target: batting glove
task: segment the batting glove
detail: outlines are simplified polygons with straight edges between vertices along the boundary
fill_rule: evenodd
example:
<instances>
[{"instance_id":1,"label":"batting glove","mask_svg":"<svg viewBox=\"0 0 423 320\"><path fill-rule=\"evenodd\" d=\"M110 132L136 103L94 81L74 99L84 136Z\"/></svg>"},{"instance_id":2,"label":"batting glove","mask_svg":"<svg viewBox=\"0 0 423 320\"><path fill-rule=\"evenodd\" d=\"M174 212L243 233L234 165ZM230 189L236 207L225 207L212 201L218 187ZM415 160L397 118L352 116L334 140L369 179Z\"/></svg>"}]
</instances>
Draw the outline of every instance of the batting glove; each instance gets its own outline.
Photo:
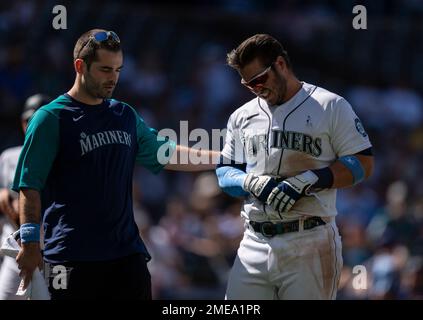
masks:
<instances>
[{"instance_id":1,"label":"batting glove","mask_svg":"<svg viewBox=\"0 0 423 320\"><path fill-rule=\"evenodd\" d=\"M262 175L258 176L252 173L248 173L246 177L243 184L243 189L250 193L262 202L265 203L269 196L272 191L278 184L275 179L269 176Z\"/></svg>"},{"instance_id":2,"label":"batting glove","mask_svg":"<svg viewBox=\"0 0 423 320\"><path fill-rule=\"evenodd\" d=\"M280 214L287 212L292 208L296 201L298 201L302 196L306 195L311 186L318 181L318 176L311 171L307 171L291 178L288 178L283 181L272 190L266 202L271 207Z\"/></svg>"}]
</instances>

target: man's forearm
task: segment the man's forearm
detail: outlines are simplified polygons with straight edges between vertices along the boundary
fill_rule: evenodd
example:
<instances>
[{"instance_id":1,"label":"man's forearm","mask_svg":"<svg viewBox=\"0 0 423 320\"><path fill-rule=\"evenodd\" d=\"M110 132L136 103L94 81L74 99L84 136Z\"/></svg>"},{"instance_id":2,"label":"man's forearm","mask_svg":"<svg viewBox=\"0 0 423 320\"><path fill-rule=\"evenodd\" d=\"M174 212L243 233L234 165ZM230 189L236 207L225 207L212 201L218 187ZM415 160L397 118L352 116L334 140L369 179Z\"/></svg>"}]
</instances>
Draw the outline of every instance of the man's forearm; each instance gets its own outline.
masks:
<instances>
[{"instance_id":1,"label":"man's forearm","mask_svg":"<svg viewBox=\"0 0 423 320\"><path fill-rule=\"evenodd\" d=\"M345 165L338 161L337 161L331 165L330 168L333 174L333 184L332 188L341 188L348 187L354 184L354 180L353 175L351 171L345 167ZM355 155L360 162L363 168L364 172L364 178L368 178L372 173L373 169L374 161L372 156Z\"/></svg>"},{"instance_id":2,"label":"man's forearm","mask_svg":"<svg viewBox=\"0 0 423 320\"><path fill-rule=\"evenodd\" d=\"M181 171L199 171L214 170L220 156L220 152L211 150L202 150L190 148L185 146L177 145L176 149L173 154L169 162L164 168L168 170Z\"/></svg>"},{"instance_id":3,"label":"man's forearm","mask_svg":"<svg viewBox=\"0 0 423 320\"><path fill-rule=\"evenodd\" d=\"M38 191L31 189L21 189L19 196L19 213L21 225L20 229L21 243L21 248L16 259L20 271L19 275L23 278L24 282L23 289L27 288L32 278L32 275L35 269L40 266L42 259L41 250L40 252L39 231L41 204L40 195Z\"/></svg>"},{"instance_id":4,"label":"man's forearm","mask_svg":"<svg viewBox=\"0 0 423 320\"><path fill-rule=\"evenodd\" d=\"M19 199L19 212L20 224L29 223L35 223L39 224L40 222L41 203L40 194L37 190L29 189L21 189Z\"/></svg>"}]
</instances>

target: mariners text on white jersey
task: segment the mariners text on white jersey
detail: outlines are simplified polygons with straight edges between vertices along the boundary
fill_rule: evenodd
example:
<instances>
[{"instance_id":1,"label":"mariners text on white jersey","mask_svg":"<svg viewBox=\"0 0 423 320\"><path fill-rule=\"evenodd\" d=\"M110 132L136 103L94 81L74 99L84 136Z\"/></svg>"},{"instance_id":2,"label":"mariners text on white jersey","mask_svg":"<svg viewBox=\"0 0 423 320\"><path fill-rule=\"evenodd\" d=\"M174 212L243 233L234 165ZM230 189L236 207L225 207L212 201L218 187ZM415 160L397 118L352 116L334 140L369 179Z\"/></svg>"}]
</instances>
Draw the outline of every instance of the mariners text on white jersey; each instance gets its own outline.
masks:
<instances>
[{"instance_id":1,"label":"mariners text on white jersey","mask_svg":"<svg viewBox=\"0 0 423 320\"><path fill-rule=\"evenodd\" d=\"M248 102L234 112L229 118L225 145L222 151L224 157L238 162L247 164L247 173L251 172L260 175L269 175L281 179L293 176L310 169L317 169L329 166L339 157L354 154L370 147L371 143L359 119L348 102L340 96L317 86L302 82L302 88L288 101L279 106L269 107L266 102L258 97ZM337 215L336 204L336 189L324 189L311 196L306 196L297 201L293 208L286 215L287 220L296 219L303 215L329 217ZM245 200L241 214L248 220L261 221L268 220L265 213L273 209L257 200L251 195Z\"/></svg>"}]
</instances>

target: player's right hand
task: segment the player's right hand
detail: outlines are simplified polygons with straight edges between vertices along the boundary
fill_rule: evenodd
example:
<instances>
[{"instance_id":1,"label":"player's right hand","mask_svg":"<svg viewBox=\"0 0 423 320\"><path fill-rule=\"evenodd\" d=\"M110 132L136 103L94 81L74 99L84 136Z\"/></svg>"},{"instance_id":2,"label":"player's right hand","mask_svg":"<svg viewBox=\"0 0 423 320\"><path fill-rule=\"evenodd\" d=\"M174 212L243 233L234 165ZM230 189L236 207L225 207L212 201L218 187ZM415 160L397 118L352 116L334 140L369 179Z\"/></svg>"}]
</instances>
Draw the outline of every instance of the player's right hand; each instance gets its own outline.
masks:
<instances>
[{"instance_id":1,"label":"player's right hand","mask_svg":"<svg viewBox=\"0 0 423 320\"><path fill-rule=\"evenodd\" d=\"M246 177L243 184L243 189L250 193L262 202L265 203L269 196L272 191L278 184L275 179L269 176L261 175L256 175L252 173L248 173Z\"/></svg>"},{"instance_id":2,"label":"player's right hand","mask_svg":"<svg viewBox=\"0 0 423 320\"><path fill-rule=\"evenodd\" d=\"M16 258L17 263L20 270L19 276L24 279L24 284L23 289L27 288L32 278L33 273L38 266L41 270L42 262L42 257L40 248L40 244L37 242L31 242L27 243L23 243L21 248Z\"/></svg>"},{"instance_id":3,"label":"player's right hand","mask_svg":"<svg viewBox=\"0 0 423 320\"><path fill-rule=\"evenodd\" d=\"M312 185L316 183L318 179L317 175L309 170L301 174L288 178L283 181L276 187L272 190L266 202L270 206L276 211L278 212L280 217L282 218L281 214L288 212L299 199L308 193L308 191Z\"/></svg>"}]
</instances>

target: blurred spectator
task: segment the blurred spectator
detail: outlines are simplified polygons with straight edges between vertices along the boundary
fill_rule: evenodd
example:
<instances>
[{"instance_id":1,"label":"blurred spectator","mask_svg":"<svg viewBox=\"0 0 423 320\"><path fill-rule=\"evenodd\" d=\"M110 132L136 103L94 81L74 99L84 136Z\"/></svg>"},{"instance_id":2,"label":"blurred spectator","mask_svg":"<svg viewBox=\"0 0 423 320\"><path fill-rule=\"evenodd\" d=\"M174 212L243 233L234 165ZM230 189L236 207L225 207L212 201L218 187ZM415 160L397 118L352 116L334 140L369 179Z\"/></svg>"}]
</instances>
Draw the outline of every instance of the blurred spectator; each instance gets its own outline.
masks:
<instances>
[{"instance_id":1,"label":"blurred spectator","mask_svg":"<svg viewBox=\"0 0 423 320\"><path fill-rule=\"evenodd\" d=\"M368 235L372 243L376 243L385 236L390 237L390 241L404 245L409 248L410 248L417 239L418 235L418 231L415 219L410 212L406 202L408 190L404 182L398 181L391 184L388 189L386 194L387 206L379 210L374 218L370 223L368 227Z\"/></svg>"},{"instance_id":2,"label":"blurred spectator","mask_svg":"<svg viewBox=\"0 0 423 320\"><path fill-rule=\"evenodd\" d=\"M146 99L160 96L166 89L168 85L168 81L167 76L164 72L164 68L158 51L142 48L141 53L140 53L134 69L131 69L127 72L131 74L129 85L132 92L139 97Z\"/></svg>"},{"instance_id":3,"label":"blurred spectator","mask_svg":"<svg viewBox=\"0 0 423 320\"><path fill-rule=\"evenodd\" d=\"M422 124L423 108L423 102L419 95L415 92L405 87L401 82L400 86L393 87L388 90L384 95L382 103L386 108L384 113L391 117L391 123L394 122L409 127L416 127Z\"/></svg>"},{"instance_id":4,"label":"blurred spectator","mask_svg":"<svg viewBox=\"0 0 423 320\"><path fill-rule=\"evenodd\" d=\"M341 231L340 233L343 240L343 260L345 266L354 267L354 266L363 264L371 255L371 251L369 250L367 237L366 239L365 234L365 230L362 224L354 222L354 219L344 220L338 224Z\"/></svg>"}]
</instances>

